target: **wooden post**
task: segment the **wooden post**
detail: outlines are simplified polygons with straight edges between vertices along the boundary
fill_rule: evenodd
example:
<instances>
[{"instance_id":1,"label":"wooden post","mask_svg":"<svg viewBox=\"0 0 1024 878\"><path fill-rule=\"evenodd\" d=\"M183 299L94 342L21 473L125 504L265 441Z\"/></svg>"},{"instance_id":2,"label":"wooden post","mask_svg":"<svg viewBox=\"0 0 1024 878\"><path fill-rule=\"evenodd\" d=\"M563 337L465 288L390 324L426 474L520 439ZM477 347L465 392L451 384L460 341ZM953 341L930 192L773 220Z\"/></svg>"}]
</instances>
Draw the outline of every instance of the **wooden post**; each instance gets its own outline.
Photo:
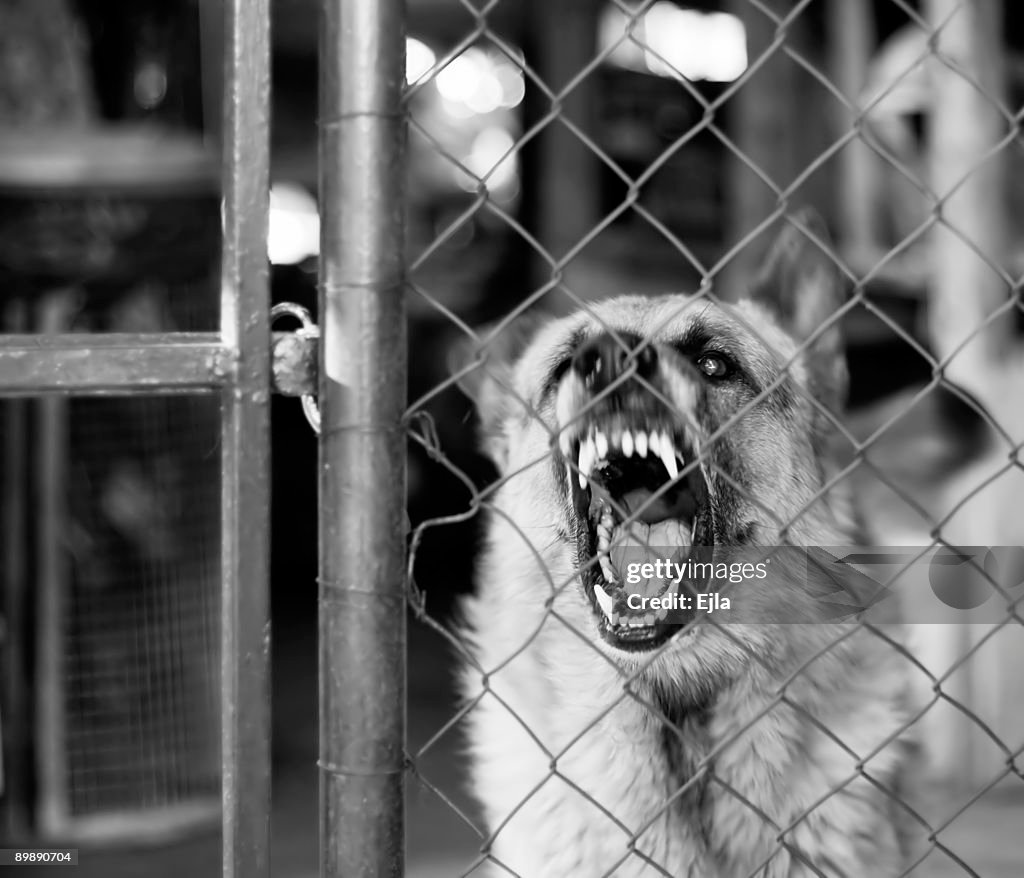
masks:
<instances>
[{"instance_id":1,"label":"wooden post","mask_svg":"<svg viewBox=\"0 0 1024 878\"><path fill-rule=\"evenodd\" d=\"M946 376L977 395L984 402L999 406L990 377L1005 367L1012 343L1012 322L1001 318L982 329L991 312L1007 301L1010 291L999 270L1006 271L1008 217L1005 202L1005 164L1003 151L988 155L1010 129L996 105L1004 93L1002 0L928 0L926 7L930 23L938 30L937 51L963 71L964 76L939 59L931 62L934 103L930 120L928 165L932 190L940 201L936 209L941 220L932 236L929 330L935 354L940 358L953 357L945 370Z\"/></svg>"},{"instance_id":2,"label":"wooden post","mask_svg":"<svg viewBox=\"0 0 1024 878\"><path fill-rule=\"evenodd\" d=\"M1011 127L999 110L1005 87L1002 0L928 0L925 8L931 25L936 29L938 58L931 62L933 109L930 119L928 167L941 223L933 230L929 306L929 330L933 352L942 360L950 358L943 371L946 377L975 395L1015 443L1024 440L1024 355L1015 340L1012 317L989 318L1012 294L1004 275L1008 269L1007 216L1004 149L992 154ZM1015 623L994 635L990 624L957 625L958 640L945 657L947 667L973 648L979 648L942 687L1012 747L1020 746L1013 713L1005 707L1019 702L1024 693L1015 670L1021 658L1021 632ZM955 512L941 533L952 544L1017 545L1024 537L1018 508L1024 481L1018 468L1005 471L1008 448L1000 442L998 448L952 477L946 489L947 506ZM938 740L930 742L941 770L950 782L972 788L993 775L1001 762L974 723L962 719L954 728L944 723Z\"/></svg>"},{"instance_id":3,"label":"wooden post","mask_svg":"<svg viewBox=\"0 0 1024 878\"><path fill-rule=\"evenodd\" d=\"M779 48L760 66L727 104L733 143L779 188L783 188L795 178L795 141L797 129L794 118L792 97L796 84L795 65ZM776 210L778 203L777 193L741 160L729 153L726 166L726 206L724 251L734 246ZM762 11L745 0L729 0L725 9L741 19L746 30L748 63L753 67L776 39L776 24ZM738 298L760 260L768 237L763 235L755 245L746 247L729 262L715 281L715 288L723 298ZM781 17L790 9L790 0L771 0L763 4Z\"/></svg>"},{"instance_id":4,"label":"wooden post","mask_svg":"<svg viewBox=\"0 0 1024 878\"><path fill-rule=\"evenodd\" d=\"M536 236L544 248L557 259L563 256L600 222L598 159L585 144L560 122L554 120L540 135L539 175ZM537 67L540 77L556 95L593 59L597 51L597 23L600 4L592 0L535 0L530 7L537 44ZM590 137L597 138L594 123L598 74L596 70L581 82L561 101L560 116L571 121Z\"/></svg>"},{"instance_id":5,"label":"wooden post","mask_svg":"<svg viewBox=\"0 0 1024 878\"><path fill-rule=\"evenodd\" d=\"M842 94L855 106L866 82L869 62L874 46L874 16L870 0L831 0L826 10L830 75ZM877 190L876 169L869 148L858 138L845 147L838 157L837 211L835 215L838 237L845 252L859 255L868 253L876 243L872 217L872 193ZM858 113L838 106L835 136L840 136L857 122Z\"/></svg>"}]
</instances>

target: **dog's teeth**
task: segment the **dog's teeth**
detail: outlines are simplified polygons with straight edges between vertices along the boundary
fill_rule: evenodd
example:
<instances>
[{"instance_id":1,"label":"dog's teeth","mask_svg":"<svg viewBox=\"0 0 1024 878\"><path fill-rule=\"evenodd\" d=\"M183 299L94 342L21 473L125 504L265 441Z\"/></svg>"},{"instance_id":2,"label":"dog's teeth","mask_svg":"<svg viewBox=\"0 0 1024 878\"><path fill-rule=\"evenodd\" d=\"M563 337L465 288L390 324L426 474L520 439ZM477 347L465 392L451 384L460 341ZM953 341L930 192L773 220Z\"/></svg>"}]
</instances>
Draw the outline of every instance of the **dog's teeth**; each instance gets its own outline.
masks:
<instances>
[{"instance_id":1,"label":"dog's teeth","mask_svg":"<svg viewBox=\"0 0 1024 878\"><path fill-rule=\"evenodd\" d=\"M617 449L621 446L621 433L617 430L613 430L608 436L610 448Z\"/></svg>"},{"instance_id":2,"label":"dog's teeth","mask_svg":"<svg viewBox=\"0 0 1024 878\"><path fill-rule=\"evenodd\" d=\"M606 581L610 583L618 583L617 575L611 565L607 552L607 545L604 551L601 551L598 557L600 567Z\"/></svg>"},{"instance_id":3,"label":"dog's teeth","mask_svg":"<svg viewBox=\"0 0 1024 878\"><path fill-rule=\"evenodd\" d=\"M659 456L669 475L672 480L676 479L678 475L678 468L675 453L672 444L663 434L660 444Z\"/></svg>"},{"instance_id":4,"label":"dog's teeth","mask_svg":"<svg viewBox=\"0 0 1024 878\"><path fill-rule=\"evenodd\" d=\"M585 490L588 485L588 481L586 475L585 477L581 471L578 476L580 488Z\"/></svg>"},{"instance_id":5,"label":"dog's teeth","mask_svg":"<svg viewBox=\"0 0 1024 878\"><path fill-rule=\"evenodd\" d=\"M623 455L628 458L632 457L634 450L634 441L631 432L627 430L622 433L621 444Z\"/></svg>"},{"instance_id":6,"label":"dog's teeth","mask_svg":"<svg viewBox=\"0 0 1024 878\"><path fill-rule=\"evenodd\" d=\"M608 440L602 431L596 431L595 434L594 439L596 451L596 460L599 461L606 460L608 452Z\"/></svg>"},{"instance_id":7,"label":"dog's teeth","mask_svg":"<svg viewBox=\"0 0 1024 878\"><path fill-rule=\"evenodd\" d=\"M559 446L564 457L569 457L571 450L571 441L569 435L563 431L559 437Z\"/></svg>"},{"instance_id":8,"label":"dog's teeth","mask_svg":"<svg viewBox=\"0 0 1024 878\"><path fill-rule=\"evenodd\" d=\"M638 431L635 436L635 445L637 453L641 458L646 458L649 446L648 436L646 432L642 431ZM651 437L655 436L652 432Z\"/></svg>"},{"instance_id":9,"label":"dog's teeth","mask_svg":"<svg viewBox=\"0 0 1024 878\"><path fill-rule=\"evenodd\" d=\"M606 617L610 621L613 615L614 601L612 597L608 595L600 585L595 585L594 590L595 596L600 608Z\"/></svg>"},{"instance_id":10,"label":"dog's teeth","mask_svg":"<svg viewBox=\"0 0 1024 878\"><path fill-rule=\"evenodd\" d=\"M578 461L578 467L580 471L581 481L581 486L586 487L586 478L589 477L596 460L596 450L594 442L590 437L581 442Z\"/></svg>"},{"instance_id":11,"label":"dog's teeth","mask_svg":"<svg viewBox=\"0 0 1024 878\"><path fill-rule=\"evenodd\" d=\"M658 455L660 447L660 435L652 430L645 439L645 441L650 450L653 454Z\"/></svg>"}]
</instances>

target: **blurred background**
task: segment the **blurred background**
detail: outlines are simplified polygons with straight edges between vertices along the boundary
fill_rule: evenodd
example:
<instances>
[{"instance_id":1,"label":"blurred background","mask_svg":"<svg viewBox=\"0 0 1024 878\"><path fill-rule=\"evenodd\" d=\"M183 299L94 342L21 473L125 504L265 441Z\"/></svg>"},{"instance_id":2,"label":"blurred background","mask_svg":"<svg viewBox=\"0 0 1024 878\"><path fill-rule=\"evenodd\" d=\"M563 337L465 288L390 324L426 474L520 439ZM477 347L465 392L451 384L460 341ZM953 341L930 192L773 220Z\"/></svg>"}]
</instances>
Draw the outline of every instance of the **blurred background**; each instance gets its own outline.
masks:
<instances>
[{"instance_id":1,"label":"blurred background","mask_svg":"<svg viewBox=\"0 0 1024 878\"><path fill-rule=\"evenodd\" d=\"M495 475L474 447L470 403L449 383L446 354L465 332L531 302L558 314L610 293L713 290L726 301L739 297L783 211L810 204L826 219L851 297L842 319L853 384L838 450L850 463L875 540L892 545L1024 545L1019 448L1024 435L1021 275L1024 270L1024 159L1019 128L1024 96L1024 7L996 0L739 0L631 3L608 0L409 0L407 234L410 378L409 513L413 527L427 524L414 561L422 613L410 619L409 874L463 875L481 843L464 785L450 630L457 597L469 590L480 521L440 522L468 510L471 493L452 467L484 487ZM219 875L219 418L216 398L0 400L1 847L33 840L75 843L84 875ZM214 0L0 0L0 331L8 333L204 331L218 327L219 177L222 5ZM920 720L927 758L920 811L938 830L938 844L914 875L1020 876L1023 870L1024 631L1019 613L1002 626L915 626L915 685L933 706ZM316 874L316 442L294 399L273 399L274 874ZM315 0L273 0L272 185L269 242L273 298L315 308L319 221L316 186L318 8ZM1024 577L1011 563L998 573L1012 590Z\"/></svg>"}]
</instances>

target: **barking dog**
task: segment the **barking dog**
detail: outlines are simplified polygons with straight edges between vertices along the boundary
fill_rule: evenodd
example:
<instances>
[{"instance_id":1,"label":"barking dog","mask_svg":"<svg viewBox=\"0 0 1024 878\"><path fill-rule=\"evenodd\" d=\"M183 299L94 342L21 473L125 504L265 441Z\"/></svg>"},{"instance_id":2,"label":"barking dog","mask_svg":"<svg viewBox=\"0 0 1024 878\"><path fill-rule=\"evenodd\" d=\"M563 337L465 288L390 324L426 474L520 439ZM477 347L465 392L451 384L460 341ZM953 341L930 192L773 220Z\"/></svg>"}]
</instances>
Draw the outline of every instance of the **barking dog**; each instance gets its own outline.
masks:
<instances>
[{"instance_id":1,"label":"barking dog","mask_svg":"<svg viewBox=\"0 0 1024 878\"><path fill-rule=\"evenodd\" d=\"M683 557L699 546L709 559L769 546L835 546L856 542L851 507L826 453L831 411L842 405L846 376L837 330L829 325L841 296L831 261L804 233L789 227L777 241L750 300L726 307L703 297L615 298L542 326L513 343L501 332L463 385L478 404L485 446L502 474L491 508L477 593L464 607L473 660L464 675L464 694L477 702L468 716L474 785L489 824L494 873L536 878L670 875L694 878L893 877L903 870L901 789L906 745L897 736L909 720L899 655L888 643L852 622L768 623L781 592L798 603L810 577L773 578L748 590L753 611L737 624L710 624L695 613L637 608L625 581L626 558ZM683 593L679 580L650 594Z\"/></svg>"}]
</instances>

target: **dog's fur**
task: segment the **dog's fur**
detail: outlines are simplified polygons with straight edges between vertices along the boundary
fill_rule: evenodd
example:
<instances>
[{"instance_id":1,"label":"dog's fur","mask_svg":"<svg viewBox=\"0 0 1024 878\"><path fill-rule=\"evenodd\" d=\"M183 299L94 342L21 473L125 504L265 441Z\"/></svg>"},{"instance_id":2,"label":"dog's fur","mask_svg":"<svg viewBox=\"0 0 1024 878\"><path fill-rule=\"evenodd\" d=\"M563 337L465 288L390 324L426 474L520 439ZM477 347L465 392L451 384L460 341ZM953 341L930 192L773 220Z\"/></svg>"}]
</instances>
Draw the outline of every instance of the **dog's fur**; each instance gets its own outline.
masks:
<instances>
[{"instance_id":1,"label":"dog's fur","mask_svg":"<svg viewBox=\"0 0 1024 878\"><path fill-rule=\"evenodd\" d=\"M485 362L462 382L478 405L486 448L503 477L492 497L477 594L463 607L474 659L463 675L464 695L478 701L468 715L473 783L494 838L488 850L496 861L524 878L672 875L693 878L789 878L807 875L884 878L900 874L904 865L901 833L905 746L898 734L909 721L900 654L884 641L851 623L692 625L649 653L626 652L603 640L579 573L565 460L559 449L572 356L590 340L609 332L645 340L658 353L657 370L650 379L662 404L670 403L697 438L708 492L706 524L717 546L836 545L856 543L855 519L841 483L821 494L835 473L826 454L830 410L842 405L846 373L836 327L824 326L842 302L831 260L794 225L782 233L749 299L728 307L703 297L615 298L539 327L512 345L498 332ZM691 365L708 349L727 353L738 370L730 380L713 381ZM589 391L577 380L573 413L586 410ZM824 240L821 228L803 219L817 240Z\"/></svg>"}]
</instances>

